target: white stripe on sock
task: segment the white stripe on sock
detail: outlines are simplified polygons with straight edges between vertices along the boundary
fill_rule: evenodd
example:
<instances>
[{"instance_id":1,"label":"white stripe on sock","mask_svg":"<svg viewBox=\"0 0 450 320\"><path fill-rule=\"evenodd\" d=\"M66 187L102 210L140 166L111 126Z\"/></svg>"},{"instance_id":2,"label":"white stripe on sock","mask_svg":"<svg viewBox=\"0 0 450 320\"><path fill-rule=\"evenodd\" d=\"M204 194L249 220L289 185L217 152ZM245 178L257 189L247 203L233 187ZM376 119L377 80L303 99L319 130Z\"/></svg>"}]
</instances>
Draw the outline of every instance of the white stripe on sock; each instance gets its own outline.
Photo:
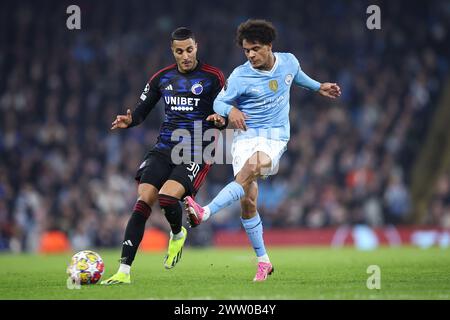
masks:
<instances>
[{"instance_id":1,"label":"white stripe on sock","mask_svg":"<svg viewBox=\"0 0 450 320\"><path fill-rule=\"evenodd\" d=\"M206 206L202 208L206 211L204 211L204 215L202 219L202 222L208 220L211 214L211 211L209 207L207 206Z\"/></svg>"}]
</instances>

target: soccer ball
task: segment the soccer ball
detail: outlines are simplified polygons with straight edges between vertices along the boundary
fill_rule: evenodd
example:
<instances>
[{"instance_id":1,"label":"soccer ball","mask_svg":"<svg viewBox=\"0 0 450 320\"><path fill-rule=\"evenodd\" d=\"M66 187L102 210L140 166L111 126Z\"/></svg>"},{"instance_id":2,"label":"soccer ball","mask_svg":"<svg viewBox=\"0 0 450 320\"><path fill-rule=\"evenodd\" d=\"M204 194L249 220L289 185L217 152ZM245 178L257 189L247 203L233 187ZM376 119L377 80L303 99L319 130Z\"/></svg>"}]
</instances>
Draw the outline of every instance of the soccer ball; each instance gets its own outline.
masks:
<instances>
[{"instance_id":1,"label":"soccer ball","mask_svg":"<svg viewBox=\"0 0 450 320\"><path fill-rule=\"evenodd\" d=\"M104 271L104 263L102 259L99 254L93 251L88 250L84 250L75 254L72 258L70 264L67 269L67 273L69 277L74 283L81 284L93 284L97 283L100 279Z\"/></svg>"}]
</instances>

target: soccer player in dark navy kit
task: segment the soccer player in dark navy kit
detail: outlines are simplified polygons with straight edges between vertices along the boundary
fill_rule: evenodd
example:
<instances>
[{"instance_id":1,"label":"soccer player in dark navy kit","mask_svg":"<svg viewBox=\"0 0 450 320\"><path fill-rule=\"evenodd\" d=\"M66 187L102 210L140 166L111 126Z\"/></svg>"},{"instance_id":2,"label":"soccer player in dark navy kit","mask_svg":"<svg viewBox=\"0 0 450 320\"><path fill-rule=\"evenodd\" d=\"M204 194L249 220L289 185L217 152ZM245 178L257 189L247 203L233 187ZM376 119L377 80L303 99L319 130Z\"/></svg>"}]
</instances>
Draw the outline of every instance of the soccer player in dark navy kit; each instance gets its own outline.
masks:
<instances>
[{"instance_id":1,"label":"soccer player in dark navy kit","mask_svg":"<svg viewBox=\"0 0 450 320\"><path fill-rule=\"evenodd\" d=\"M156 145L148 152L136 175L139 196L126 228L118 273L101 283L107 285L125 283L130 283L130 269L145 230L145 224L151 213L151 207L157 200L171 227L169 246L164 262L165 269L172 269L180 259L187 232L182 225L182 208L179 201L188 195L195 196L205 178L210 166L202 157L204 147L212 142L190 139L188 161L174 161L173 150L184 138L174 134L178 128L186 130L194 137L194 127L200 123L202 132L214 128L221 128L225 126L225 119L213 111L213 101L224 85L224 76L220 70L197 60L197 45L194 35L189 29L183 27L175 30L171 36L171 47L176 63L160 70L152 76L146 86L134 111L128 109L126 115L118 115L112 125L112 130L130 128L140 124L162 97L165 104L165 116ZM187 155L180 153L184 160Z\"/></svg>"}]
</instances>

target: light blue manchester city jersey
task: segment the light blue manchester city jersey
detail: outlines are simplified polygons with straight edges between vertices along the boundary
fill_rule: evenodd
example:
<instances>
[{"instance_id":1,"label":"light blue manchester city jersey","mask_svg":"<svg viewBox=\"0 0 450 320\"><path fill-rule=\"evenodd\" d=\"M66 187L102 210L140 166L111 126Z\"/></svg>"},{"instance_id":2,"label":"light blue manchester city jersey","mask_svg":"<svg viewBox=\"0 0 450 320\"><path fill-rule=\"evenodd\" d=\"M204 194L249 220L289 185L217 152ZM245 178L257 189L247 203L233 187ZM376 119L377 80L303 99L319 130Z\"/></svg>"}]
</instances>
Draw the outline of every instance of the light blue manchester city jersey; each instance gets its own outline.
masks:
<instances>
[{"instance_id":1,"label":"light blue manchester city jersey","mask_svg":"<svg viewBox=\"0 0 450 320\"><path fill-rule=\"evenodd\" d=\"M302 71L299 63L295 56L290 53L274 53L276 60L272 70L268 71L254 69L248 61L234 70L229 77L225 86L214 101L214 110L223 116L227 116L233 106L236 107L248 116L246 123L248 128L247 132L240 131L240 135L247 136L264 135L269 138L288 141L290 136L289 109L290 86L294 83L304 88L316 91L320 89L320 83L310 78Z\"/></svg>"}]
</instances>

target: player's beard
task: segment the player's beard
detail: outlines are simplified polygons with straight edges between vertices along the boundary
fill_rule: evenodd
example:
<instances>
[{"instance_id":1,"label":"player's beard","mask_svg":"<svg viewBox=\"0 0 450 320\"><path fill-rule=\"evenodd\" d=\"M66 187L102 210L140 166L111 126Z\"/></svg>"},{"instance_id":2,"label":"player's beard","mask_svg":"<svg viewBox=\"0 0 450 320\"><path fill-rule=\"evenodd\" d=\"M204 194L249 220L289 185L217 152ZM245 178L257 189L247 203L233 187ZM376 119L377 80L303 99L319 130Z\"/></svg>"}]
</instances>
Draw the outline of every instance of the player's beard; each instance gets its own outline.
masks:
<instances>
[{"instance_id":1,"label":"player's beard","mask_svg":"<svg viewBox=\"0 0 450 320\"><path fill-rule=\"evenodd\" d=\"M196 66L196 60L191 60L187 61L183 61L181 65L182 65L182 70L185 72L189 72L193 70Z\"/></svg>"}]
</instances>

